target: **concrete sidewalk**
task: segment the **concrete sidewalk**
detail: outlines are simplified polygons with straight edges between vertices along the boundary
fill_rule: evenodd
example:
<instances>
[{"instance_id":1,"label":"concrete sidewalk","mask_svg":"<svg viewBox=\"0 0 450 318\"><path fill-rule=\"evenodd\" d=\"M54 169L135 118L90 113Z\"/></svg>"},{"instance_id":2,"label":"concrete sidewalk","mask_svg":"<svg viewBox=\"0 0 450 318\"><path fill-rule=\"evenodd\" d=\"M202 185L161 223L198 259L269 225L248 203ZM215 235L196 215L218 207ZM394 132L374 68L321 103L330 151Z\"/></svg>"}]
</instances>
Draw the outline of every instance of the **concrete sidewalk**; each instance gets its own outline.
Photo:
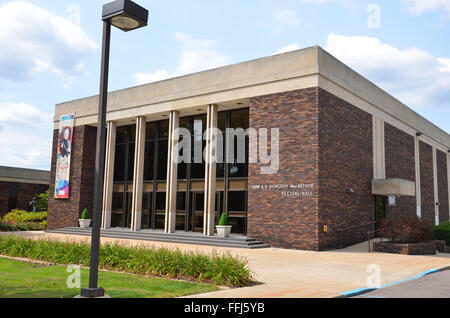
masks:
<instances>
[{"instance_id":1,"label":"concrete sidewalk","mask_svg":"<svg viewBox=\"0 0 450 318\"><path fill-rule=\"evenodd\" d=\"M247 258L251 267L255 273L257 280L265 284L245 288L225 290L191 297L199 298L298 298L337 297L348 291L367 287L367 278L372 274L367 272L368 266L374 264L380 266L382 285L384 285L413 277L428 270L445 268L450 266L450 254L440 254L436 256L408 256L391 254L367 253L368 247L367 242L359 244L343 250L317 253L313 252L278 249L273 248L258 250L239 249L152 242L146 242L131 240L108 239L103 238L101 243L112 242L119 242L125 245L156 246L163 246L169 248L177 248L183 250L209 252L228 252L234 255ZM22 233L17 235L36 238L48 238L69 241L90 241L87 237L41 233Z\"/></svg>"}]
</instances>

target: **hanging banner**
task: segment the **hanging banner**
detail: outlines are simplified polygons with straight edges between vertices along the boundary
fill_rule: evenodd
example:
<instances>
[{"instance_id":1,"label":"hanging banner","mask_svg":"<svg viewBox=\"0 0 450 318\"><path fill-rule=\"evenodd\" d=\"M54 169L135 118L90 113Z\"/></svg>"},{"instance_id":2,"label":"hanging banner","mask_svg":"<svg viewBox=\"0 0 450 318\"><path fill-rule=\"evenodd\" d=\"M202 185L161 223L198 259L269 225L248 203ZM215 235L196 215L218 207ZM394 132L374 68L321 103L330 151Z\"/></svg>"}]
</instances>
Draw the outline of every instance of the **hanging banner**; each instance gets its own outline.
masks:
<instances>
[{"instance_id":1,"label":"hanging banner","mask_svg":"<svg viewBox=\"0 0 450 318\"><path fill-rule=\"evenodd\" d=\"M74 120L74 115L67 115L65 116L61 116L60 121L60 126L59 131L57 152L56 175L55 198L58 199L69 199L70 175L70 165L72 145L73 128Z\"/></svg>"}]
</instances>

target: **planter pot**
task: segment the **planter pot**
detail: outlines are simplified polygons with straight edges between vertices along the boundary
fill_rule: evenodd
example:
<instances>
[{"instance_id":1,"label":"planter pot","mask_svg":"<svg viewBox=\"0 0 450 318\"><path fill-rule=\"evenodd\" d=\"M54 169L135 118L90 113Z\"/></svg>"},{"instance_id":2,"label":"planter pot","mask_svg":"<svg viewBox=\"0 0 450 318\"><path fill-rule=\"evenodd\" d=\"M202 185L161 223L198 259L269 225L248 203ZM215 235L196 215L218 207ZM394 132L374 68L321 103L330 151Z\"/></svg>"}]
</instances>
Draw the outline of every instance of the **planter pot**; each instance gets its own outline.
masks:
<instances>
[{"instance_id":1,"label":"planter pot","mask_svg":"<svg viewBox=\"0 0 450 318\"><path fill-rule=\"evenodd\" d=\"M79 219L79 224L80 228L89 228L91 223L91 219Z\"/></svg>"},{"instance_id":2,"label":"planter pot","mask_svg":"<svg viewBox=\"0 0 450 318\"><path fill-rule=\"evenodd\" d=\"M441 241L436 240L434 241L435 247L435 249L441 253L445 253L446 249L446 241Z\"/></svg>"},{"instance_id":3,"label":"planter pot","mask_svg":"<svg viewBox=\"0 0 450 318\"><path fill-rule=\"evenodd\" d=\"M229 237L231 232L232 226L216 226L216 228L217 232L220 237L228 238Z\"/></svg>"},{"instance_id":4,"label":"planter pot","mask_svg":"<svg viewBox=\"0 0 450 318\"><path fill-rule=\"evenodd\" d=\"M409 255L436 255L436 248L434 240L426 243L416 243L404 244L387 242L379 243L374 243L374 252L387 253Z\"/></svg>"}]
</instances>

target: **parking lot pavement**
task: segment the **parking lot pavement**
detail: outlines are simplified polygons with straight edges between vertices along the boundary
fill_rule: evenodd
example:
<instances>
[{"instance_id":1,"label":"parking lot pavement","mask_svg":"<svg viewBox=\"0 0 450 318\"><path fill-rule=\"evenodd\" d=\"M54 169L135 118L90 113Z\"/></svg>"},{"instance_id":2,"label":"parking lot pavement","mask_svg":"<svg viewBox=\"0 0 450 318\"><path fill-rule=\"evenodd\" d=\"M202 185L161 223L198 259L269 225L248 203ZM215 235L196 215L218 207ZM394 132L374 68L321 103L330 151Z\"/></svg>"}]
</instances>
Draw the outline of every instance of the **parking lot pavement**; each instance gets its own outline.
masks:
<instances>
[{"instance_id":1,"label":"parking lot pavement","mask_svg":"<svg viewBox=\"0 0 450 318\"><path fill-rule=\"evenodd\" d=\"M450 270L448 270L424 276L418 279L410 280L383 288L357 297L358 298L450 298Z\"/></svg>"}]
</instances>

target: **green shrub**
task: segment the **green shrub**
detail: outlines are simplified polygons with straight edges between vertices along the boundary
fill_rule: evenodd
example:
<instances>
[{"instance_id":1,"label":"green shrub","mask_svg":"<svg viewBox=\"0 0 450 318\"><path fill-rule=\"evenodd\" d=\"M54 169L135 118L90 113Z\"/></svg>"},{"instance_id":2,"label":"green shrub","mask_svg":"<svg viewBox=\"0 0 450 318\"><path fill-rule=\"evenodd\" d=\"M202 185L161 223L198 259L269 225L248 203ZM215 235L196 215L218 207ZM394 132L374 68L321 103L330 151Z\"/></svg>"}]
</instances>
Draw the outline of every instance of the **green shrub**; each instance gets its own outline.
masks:
<instances>
[{"instance_id":1,"label":"green shrub","mask_svg":"<svg viewBox=\"0 0 450 318\"><path fill-rule=\"evenodd\" d=\"M48 209L49 191L48 189L46 192L37 195L36 211L47 211Z\"/></svg>"},{"instance_id":2,"label":"green shrub","mask_svg":"<svg viewBox=\"0 0 450 318\"><path fill-rule=\"evenodd\" d=\"M88 219L88 210L86 209L84 209L82 213L81 219L86 220Z\"/></svg>"},{"instance_id":3,"label":"green shrub","mask_svg":"<svg viewBox=\"0 0 450 318\"><path fill-rule=\"evenodd\" d=\"M46 229L47 221L47 212L29 212L21 210L14 210L4 216L0 221L0 231L4 232L19 231L37 231Z\"/></svg>"},{"instance_id":4,"label":"green shrub","mask_svg":"<svg viewBox=\"0 0 450 318\"><path fill-rule=\"evenodd\" d=\"M45 230L46 228L47 222L45 221L39 222L41 223L35 222L28 222L6 221L0 221L0 232L9 232L30 231L38 231Z\"/></svg>"},{"instance_id":5,"label":"green shrub","mask_svg":"<svg viewBox=\"0 0 450 318\"><path fill-rule=\"evenodd\" d=\"M246 260L228 254L188 252L153 247L145 248L121 246L117 244L101 245L100 251L99 266L102 269L173 279L181 279L212 283L223 286L238 287L248 286L254 284L253 274ZM36 240L21 238L13 236L0 236L0 254L5 256L18 257L64 265L73 264L88 267L90 263L90 245L86 243L75 243L45 240Z\"/></svg>"},{"instance_id":6,"label":"green shrub","mask_svg":"<svg viewBox=\"0 0 450 318\"><path fill-rule=\"evenodd\" d=\"M433 236L435 240L439 240L446 241L446 243L449 247L450 245L450 222L447 222L435 227L433 232Z\"/></svg>"},{"instance_id":7,"label":"green shrub","mask_svg":"<svg viewBox=\"0 0 450 318\"><path fill-rule=\"evenodd\" d=\"M29 212L21 210L14 210L4 216L3 221L7 222L11 221L20 222L38 222L46 221L47 219L47 212Z\"/></svg>"},{"instance_id":8,"label":"green shrub","mask_svg":"<svg viewBox=\"0 0 450 318\"><path fill-rule=\"evenodd\" d=\"M219 224L219 226L227 226L229 225L228 220L226 213L223 213L221 216Z\"/></svg>"}]
</instances>

